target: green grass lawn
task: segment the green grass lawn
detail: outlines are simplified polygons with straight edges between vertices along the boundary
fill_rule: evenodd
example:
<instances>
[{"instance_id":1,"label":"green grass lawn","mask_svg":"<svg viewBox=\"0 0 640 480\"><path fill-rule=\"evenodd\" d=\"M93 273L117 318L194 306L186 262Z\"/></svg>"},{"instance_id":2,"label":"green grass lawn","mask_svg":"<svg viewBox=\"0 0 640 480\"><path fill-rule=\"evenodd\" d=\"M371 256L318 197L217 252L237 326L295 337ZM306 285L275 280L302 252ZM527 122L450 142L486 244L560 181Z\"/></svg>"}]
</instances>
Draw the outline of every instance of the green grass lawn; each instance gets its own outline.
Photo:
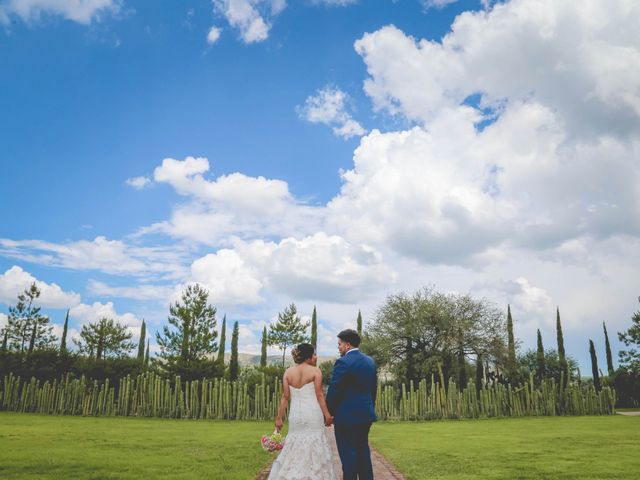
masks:
<instances>
[{"instance_id":1,"label":"green grass lawn","mask_svg":"<svg viewBox=\"0 0 640 480\"><path fill-rule=\"evenodd\" d=\"M270 459L270 455L260 450L259 437L273 430L272 422L199 421L142 418L94 418L66 416L62 417L0 412L0 479L166 479L233 479L241 480L254 479L257 473Z\"/></svg>"},{"instance_id":2,"label":"green grass lawn","mask_svg":"<svg viewBox=\"0 0 640 480\"><path fill-rule=\"evenodd\" d=\"M594 479L637 480L640 476L640 417L628 417L618 415L591 417L540 417L454 421L439 421L419 423L380 423L373 426L370 437L373 445L403 472L408 480L429 479L487 480L492 479L516 480L523 479L539 480Z\"/></svg>"}]
</instances>

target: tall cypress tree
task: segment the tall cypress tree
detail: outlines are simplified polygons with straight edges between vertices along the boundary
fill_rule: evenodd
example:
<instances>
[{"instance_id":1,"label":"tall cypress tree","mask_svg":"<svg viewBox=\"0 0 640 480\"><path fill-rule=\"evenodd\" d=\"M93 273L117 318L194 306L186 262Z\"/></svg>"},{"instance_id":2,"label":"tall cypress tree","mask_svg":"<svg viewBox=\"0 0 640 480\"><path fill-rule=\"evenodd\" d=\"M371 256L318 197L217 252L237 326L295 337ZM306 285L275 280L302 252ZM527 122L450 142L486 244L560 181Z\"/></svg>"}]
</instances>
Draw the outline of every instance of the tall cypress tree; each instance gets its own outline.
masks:
<instances>
[{"instance_id":1,"label":"tall cypress tree","mask_svg":"<svg viewBox=\"0 0 640 480\"><path fill-rule=\"evenodd\" d=\"M145 349L146 329L146 325L144 320L144 318L141 326L139 342L138 347L138 351L137 358L140 362L144 362Z\"/></svg>"},{"instance_id":2,"label":"tall cypress tree","mask_svg":"<svg viewBox=\"0 0 640 480\"><path fill-rule=\"evenodd\" d=\"M61 337L60 352L62 353L66 353L67 349L66 344L66 339L68 330L69 310L68 308L66 315L63 330L62 339Z\"/></svg>"},{"instance_id":3,"label":"tall cypress tree","mask_svg":"<svg viewBox=\"0 0 640 480\"><path fill-rule=\"evenodd\" d=\"M149 366L150 358L150 352L149 343L149 339L147 339L147 342L145 356L144 362L147 367Z\"/></svg>"},{"instance_id":4,"label":"tall cypress tree","mask_svg":"<svg viewBox=\"0 0 640 480\"><path fill-rule=\"evenodd\" d=\"M557 339L559 362L560 371L564 373L564 386L568 385L569 379L569 373L568 363L566 359L563 336L559 311L559 307L557 307L557 317L556 321Z\"/></svg>"},{"instance_id":5,"label":"tall cypress tree","mask_svg":"<svg viewBox=\"0 0 640 480\"><path fill-rule=\"evenodd\" d=\"M482 383L484 376L484 370L482 354L478 352L477 356L476 365L476 375L475 379L476 389L479 393L482 387Z\"/></svg>"},{"instance_id":6,"label":"tall cypress tree","mask_svg":"<svg viewBox=\"0 0 640 480\"><path fill-rule=\"evenodd\" d=\"M613 375L614 371L612 356L612 354L610 344L606 327L606 325L603 321L603 324L605 340L606 356L608 373L610 376Z\"/></svg>"},{"instance_id":7,"label":"tall cypress tree","mask_svg":"<svg viewBox=\"0 0 640 480\"><path fill-rule=\"evenodd\" d=\"M601 386L600 382L599 373L597 362L597 358L593 341L590 338L589 343L589 349L590 353L592 370L593 380L595 388L599 391Z\"/></svg>"},{"instance_id":8,"label":"tall cypress tree","mask_svg":"<svg viewBox=\"0 0 640 480\"><path fill-rule=\"evenodd\" d=\"M237 380L239 369L238 350L238 346L239 328L238 321L235 320L232 334L231 345L231 355L229 367L229 377L231 381Z\"/></svg>"},{"instance_id":9,"label":"tall cypress tree","mask_svg":"<svg viewBox=\"0 0 640 480\"><path fill-rule=\"evenodd\" d=\"M2 352L6 352L8 347L8 330L5 330L1 350Z\"/></svg>"},{"instance_id":10,"label":"tall cypress tree","mask_svg":"<svg viewBox=\"0 0 640 480\"><path fill-rule=\"evenodd\" d=\"M537 333L537 364L536 375L541 381L544 377L545 373L545 361L543 344L540 330L538 328Z\"/></svg>"},{"instance_id":11,"label":"tall cypress tree","mask_svg":"<svg viewBox=\"0 0 640 480\"><path fill-rule=\"evenodd\" d=\"M263 329L262 337L261 342L261 355L260 364L262 367L266 367L267 363L267 331L266 324ZM314 311L315 313L315 308Z\"/></svg>"},{"instance_id":12,"label":"tall cypress tree","mask_svg":"<svg viewBox=\"0 0 640 480\"><path fill-rule=\"evenodd\" d=\"M510 308L508 304L507 321L508 344L507 373L509 380L513 382L517 379L517 366L516 359L515 340L513 326L513 321Z\"/></svg>"},{"instance_id":13,"label":"tall cypress tree","mask_svg":"<svg viewBox=\"0 0 640 480\"><path fill-rule=\"evenodd\" d=\"M317 346L317 317L316 306L314 305L311 322L311 337L310 342L313 346L315 350Z\"/></svg>"},{"instance_id":14,"label":"tall cypress tree","mask_svg":"<svg viewBox=\"0 0 640 480\"><path fill-rule=\"evenodd\" d=\"M358 312L357 321L357 331L360 336L362 336L362 317L360 309Z\"/></svg>"},{"instance_id":15,"label":"tall cypress tree","mask_svg":"<svg viewBox=\"0 0 640 480\"><path fill-rule=\"evenodd\" d=\"M220 342L217 361L221 366L224 366L225 345L226 341L226 313L223 317L222 325L221 327Z\"/></svg>"}]
</instances>

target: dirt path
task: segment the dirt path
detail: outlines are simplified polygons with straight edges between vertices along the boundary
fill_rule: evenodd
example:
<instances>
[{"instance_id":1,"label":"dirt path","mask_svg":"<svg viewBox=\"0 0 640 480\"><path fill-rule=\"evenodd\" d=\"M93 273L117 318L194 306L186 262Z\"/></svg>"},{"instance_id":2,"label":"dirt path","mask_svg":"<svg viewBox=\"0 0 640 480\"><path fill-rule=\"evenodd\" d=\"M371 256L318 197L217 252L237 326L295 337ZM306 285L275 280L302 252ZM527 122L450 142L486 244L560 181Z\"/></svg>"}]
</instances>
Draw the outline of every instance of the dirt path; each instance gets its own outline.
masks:
<instances>
[{"instance_id":1,"label":"dirt path","mask_svg":"<svg viewBox=\"0 0 640 480\"><path fill-rule=\"evenodd\" d=\"M401 473L396 470L391 463L376 450L372 446L372 462L375 480L405 480ZM333 433L333 428L331 428L332 449L337 472L340 472L340 478L342 478L341 471L341 465L337 450ZM270 464L257 475L256 480L267 480L270 470Z\"/></svg>"}]
</instances>

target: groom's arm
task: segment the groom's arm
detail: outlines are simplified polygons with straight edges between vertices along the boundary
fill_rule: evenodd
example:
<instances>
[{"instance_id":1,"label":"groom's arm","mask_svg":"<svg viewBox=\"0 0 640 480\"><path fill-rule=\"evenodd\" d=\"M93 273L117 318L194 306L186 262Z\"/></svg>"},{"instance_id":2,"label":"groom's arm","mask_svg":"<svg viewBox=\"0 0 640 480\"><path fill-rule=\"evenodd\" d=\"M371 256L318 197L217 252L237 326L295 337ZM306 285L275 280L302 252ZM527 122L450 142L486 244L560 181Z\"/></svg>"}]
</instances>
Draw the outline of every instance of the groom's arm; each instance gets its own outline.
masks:
<instances>
[{"instance_id":1,"label":"groom's arm","mask_svg":"<svg viewBox=\"0 0 640 480\"><path fill-rule=\"evenodd\" d=\"M326 400L327 406L331 414L334 415L342 396L344 387L343 382L348 370L346 362L341 358L339 358L334 365L332 376L329 385Z\"/></svg>"}]
</instances>

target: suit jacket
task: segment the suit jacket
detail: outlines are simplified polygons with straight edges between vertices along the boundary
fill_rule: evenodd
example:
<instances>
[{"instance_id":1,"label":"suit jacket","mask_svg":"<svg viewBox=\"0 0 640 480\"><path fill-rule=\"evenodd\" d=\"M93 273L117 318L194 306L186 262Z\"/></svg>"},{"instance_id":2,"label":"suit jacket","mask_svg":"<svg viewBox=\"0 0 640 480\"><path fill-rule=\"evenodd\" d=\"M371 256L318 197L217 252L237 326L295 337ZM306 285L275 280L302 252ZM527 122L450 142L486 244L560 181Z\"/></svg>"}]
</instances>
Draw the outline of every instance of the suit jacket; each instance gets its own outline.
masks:
<instances>
[{"instance_id":1,"label":"suit jacket","mask_svg":"<svg viewBox=\"0 0 640 480\"><path fill-rule=\"evenodd\" d=\"M335 362L331 379L328 389L326 400L329 411L334 417L334 423L338 425L361 424L371 423L377 420L375 412L375 402L377 390L377 375L375 362L368 356L358 350L349 352Z\"/></svg>"}]
</instances>

